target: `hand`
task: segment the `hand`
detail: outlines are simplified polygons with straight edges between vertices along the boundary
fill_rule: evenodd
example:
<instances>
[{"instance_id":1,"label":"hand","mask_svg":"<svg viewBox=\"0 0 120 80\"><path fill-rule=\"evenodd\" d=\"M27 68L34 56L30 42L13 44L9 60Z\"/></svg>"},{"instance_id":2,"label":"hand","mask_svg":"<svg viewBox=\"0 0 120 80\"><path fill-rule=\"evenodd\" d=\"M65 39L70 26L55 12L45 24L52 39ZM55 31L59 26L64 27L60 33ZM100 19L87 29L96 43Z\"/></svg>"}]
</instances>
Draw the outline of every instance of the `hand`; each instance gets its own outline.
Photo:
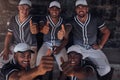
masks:
<instances>
[{"instance_id":1,"label":"hand","mask_svg":"<svg viewBox=\"0 0 120 80\"><path fill-rule=\"evenodd\" d=\"M53 52L54 54L58 54L61 50L62 49L58 46L54 46L53 48L54 48Z\"/></svg>"},{"instance_id":2,"label":"hand","mask_svg":"<svg viewBox=\"0 0 120 80\"><path fill-rule=\"evenodd\" d=\"M92 48L96 50L98 49L102 49L102 46L98 45L99 44L95 44L91 46L93 47Z\"/></svg>"},{"instance_id":3,"label":"hand","mask_svg":"<svg viewBox=\"0 0 120 80\"><path fill-rule=\"evenodd\" d=\"M39 32L37 23L33 23L31 19L30 21L30 30L32 34L37 34Z\"/></svg>"},{"instance_id":4,"label":"hand","mask_svg":"<svg viewBox=\"0 0 120 80\"><path fill-rule=\"evenodd\" d=\"M3 60L8 60L9 58L9 54L13 54L12 53L9 49L6 48L0 53L0 57L3 57Z\"/></svg>"},{"instance_id":5,"label":"hand","mask_svg":"<svg viewBox=\"0 0 120 80\"><path fill-rule=\"evenodd\" d=\"M51 71L53 68L53 64L54 62L53 57L49 56L51 55L51 50L49 48L46 54L46 56L43 56L40 62L40 66L39 64L38 69L41 75L44 75L47 71Z\"/></svg>"},{"instance_id":6,"label":"hand","mask_svg":"<svg viewBox=\"0 0 120 80\"><path fill-rule=\"evenodd\" d=\"M62 29L58 31L57 36L59 40L62 40L65 35L66 34L64 25L62 23L61 28Z\"/></svg>"},{"instance_id":7,"label":"hand","mask_svg":"<svg viewBox=\"0 0 120 80\"><path fill-rule=\"evenodd\" d=\"M80 80L85 80L86 76L87 77L85 73L83 72L75 72L74 75L76 77ZM79 68L78 67L78 69L79 69Z\"/></svg>"},{"instance_id":8,"label":"hand","mask_svg":"<svg viewBox=\"0 0 120 80\"><path fill-rule=\"evenodd\" d=\"M49 32L49 21L47 21L46 25L39 31L44 34L48 34Z\"/></svg>"},{"instance_id":9,"label":"hand","mask_svg":"<svg viewBox=\"0 0 120 80\"><path fill-rule=\"evenodd\" d=\"M74 76L74 67L67 61L66 63L62 57L61 56L61 61L62 63L61 67L63 71L64 74L68 76Z\"/></svg>"},{"instance_id":10,"label":"hand","mask_svg":"<svg viewBox=\"0 0 120 80\"><path fill-rule=\"evenodd\" d=\"M48 49L46 53L46 56L51 56L52 54L52 50L50 49Z\"/></svg>"}]
</instances>

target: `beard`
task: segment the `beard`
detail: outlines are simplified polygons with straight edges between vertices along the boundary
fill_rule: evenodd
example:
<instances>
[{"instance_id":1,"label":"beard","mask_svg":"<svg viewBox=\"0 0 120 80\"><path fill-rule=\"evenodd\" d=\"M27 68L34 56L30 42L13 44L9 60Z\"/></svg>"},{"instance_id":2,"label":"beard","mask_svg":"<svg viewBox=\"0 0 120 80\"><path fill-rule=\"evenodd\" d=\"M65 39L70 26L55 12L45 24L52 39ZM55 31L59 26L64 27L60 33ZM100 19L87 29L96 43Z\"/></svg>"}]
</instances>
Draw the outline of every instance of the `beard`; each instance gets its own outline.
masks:
<instances>
[{"instance_id":1,"label":"beard","mask_svg":"<svg viewBox=\"0 0 120 80\"><path fill-rule=\"evenodd\" d=\"M77 15L81 18L84 18L85 16L84 12L81 12Z\"/></svg>"},{"instance_id":2,"label":"beard","mask_svg":"<svg viewBox=\"0 0 120 80\"><path fill-rule=\"evenodd\" d=\"M86 13L82 11L78 12L80 13L77 13L79 18L84 18L87 14L89 12Z\"/></svg>"},{"instance_id":3,"label":"beard","mask_svg":"<svg viewBox=\"0 0 120 80\"><path fill-rule=\"evenodd\" d=\"M84 18L86 16L84 15L78 15L79 18Z\"/></svg>"}]
</instances>

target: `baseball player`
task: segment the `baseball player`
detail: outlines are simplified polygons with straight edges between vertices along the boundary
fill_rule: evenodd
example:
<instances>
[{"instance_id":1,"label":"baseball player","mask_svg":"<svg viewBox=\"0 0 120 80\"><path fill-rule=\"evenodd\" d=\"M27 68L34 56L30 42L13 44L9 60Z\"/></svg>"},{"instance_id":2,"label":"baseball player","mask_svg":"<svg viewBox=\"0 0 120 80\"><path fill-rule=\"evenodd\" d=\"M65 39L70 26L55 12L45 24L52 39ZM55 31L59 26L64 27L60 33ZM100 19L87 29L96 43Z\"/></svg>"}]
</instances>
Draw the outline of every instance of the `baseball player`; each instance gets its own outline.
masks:
<instances>
[{"instance_id":1,"label":"baseball player","mask_svg":"<svg viewBox=\"0 0 120 80\"><path fill-rule=\"evenodd\" d=\"M109 78L111 78L109 73L111 73L111 68L106 56L105 55L101 50L104 46L109 37L110 33L109 29L106 26L104 20L103 20L100 18L91 14L90 12L89 14L89 8L88 4L86 0L77 0L75 3L75 9L76 15L69 21L71 21L71 25L73 26L72 32L73 42L74 45L79 45L77 46L81 49L83 57L84 58L89 57L94 64L97 65L97 69L98 73L101 78L100 80L112 80ZM100 41L100 42L97 43L97 39L98 30L102 33L102 37Z\"/></svg>"},{"instance_id":2,"label":"baseball player","mask_svg":"<svg viewBox=\"0 0 120 80\"><path fill-rule=\"evenodd\" d=\"M62 64L61 67L62 67L63 73L59 80L97 80L97 76L95 75L97 75L95 70L96 68L96 66L91 62L87 59L81 59L84 57L80 54L82 53L80 48L76 45L72 45L74 46L69 47L67 51L68 57L68 61L66 62L64 62L64 59L63 61L61 57Z\"/></svg>"},{"instance_id":3,"label":"baseball player","mask_svg":"<svg viewBox=\"0 0 120 80\"><path fill-rule=\"evenodd\" d=\"M30 23L29 23L32 17L31 16L29 13L32 6L32 4L30 0L21 0L18 5L17 7L18 9L18 14L12 17L10 20L8 27L8 31L5 39L4 48L2 52L1 51L1 55L3 58L3 61L5 62L5 63L9 61L9 59L10 59L14 56L11 56L11 54L14 55L12 54L13 52L14 46L19 43L23 42L29 44L31 46L31 50L32 48L35 52L36 53L37 53L36 50L37 52L37 43L35 35L33 35L30 31ZM32 58L31 63L31 67L34 67L35 65L36 58L33 58L35 57L33 56L37 54L32 54L33 55ZM6 60L8 61L5 61L4 60Z\"/></svg>"},{"instance_id":4,"label":"baseball player","mask_svg":"<svg viewBox=\"0 0 120 80\"><path fill-rule=\"evenodd\" d=\"M20 43L16 45L14 49L14 56L12 60L11 60L6 64L2 67L1 71L4 76L5 76L5 80L40 80L37 78L36 77L40 75L44 75L47 71L51 71L53 68L53 57L49 56L50 53L48 51L45 56L42 57L41 62L38 66L34 68L30 68L30 64L31 54L34 54L34 51L32 51L30 46L28 44L24 43Z\"/></svg>"},{"instance_id":5,"label":"baseball player","mask_svg":"<svg viewBox=\"0 0 120 80\"><path fill-rule=\"evenodd\" d=\"M65 46L67 43L68 36L67 35L69 34L65 35L65 30L67 25L70 25L66 23L64 19L60 16L61 8L60 3L57 1L52 1L49 6L48 11L49 11L49 15L45 16L46 17L41 18L40 23L41 23L45 24L43 25L50 28L49 29L48 33L44 34L43 42L44 40L44 42L42 46L38 52L37 61L37 65L38 65L41 59L41 57L45 55L47 49L51 49L51 50L53 54L51 55L54 55L55 59L56 60L58 65L59 65L59 69L61 70L60 64L61 65L60 57L62 56L65 61L67 60L67 56ZM63 35L64 35L64 37L60 36Z\"/></svg>"}]
</instances>

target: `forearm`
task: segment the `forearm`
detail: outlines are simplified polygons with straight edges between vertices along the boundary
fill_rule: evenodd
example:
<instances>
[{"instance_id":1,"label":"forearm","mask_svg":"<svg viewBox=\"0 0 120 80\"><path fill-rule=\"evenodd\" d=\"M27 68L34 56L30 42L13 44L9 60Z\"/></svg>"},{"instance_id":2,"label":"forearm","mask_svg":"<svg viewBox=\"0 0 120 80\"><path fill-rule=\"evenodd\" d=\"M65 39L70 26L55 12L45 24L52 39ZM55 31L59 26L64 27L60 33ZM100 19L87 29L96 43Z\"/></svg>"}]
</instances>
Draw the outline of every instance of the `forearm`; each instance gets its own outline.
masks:
<instances>
[{"instance_id":1,"label":"forearm","mask_svg":"<svg viewBox=\"0 0 120 80\"><path fill-rule=\"evenodd\" d=\"M105 28L106 29L102 30L103 35L101 40L99 44L102 48L103 47L107 41L110 35L110 33L109 29Z\"/></svg>"},{"instance_id":2,"label":"forearm","mask_svg":"<svg viewBox=\"0 0 120 80\"><path fill-rule=\"evenodd\" d=\"M12 33L8 32L5 38L4 47L4 48L8 49L9 48L12 37Z\"/></svg>"},{"instance_id":3,"label":"forearm","mask_svg":"<svg viewBox=\"0 0 120 80\"><path fill-rule=\"evenodd\" d=\"M54 50L53 53L58 54L66 45L68 41L67 39L63 39L60 45L58 46L54 46Z\"/></svg>"},{"instance_id":4,"label":"forearm","mask_svg":"<svg viewBox=\"0 0 120 80\"><path fill-rule=\"evenodd\" d=\"M41 75L40 72L38 74L38 68L33 68L35 69L31 69L30 71L21 72L20 75L20 77L21 75L20 80L32 80L39 75Z\"/></svg>"},{"instance_id":5,"label":"forearm","mask_svg":"<svg viewBox=\"0 0 120 80\"><path fill-rule=\"evenodd\" d=\"M38 72L38 68L34 68L34 69L29 70L31 71L26 71L14 72L10 75L9 80L32 80L39 75L43 75L39 73L41 72Z\"/></svg>"},{"instance_id":6,"label":"forearm","mask_svg":"<svg viewBox=\"0 0 120 80\"><path fill-rule=\"evenodd\" d=\"M63 39L61 45L60 44L59 48L62 49L67 45L68 41L68 39L64 38Z\"/></svg>"}]
</instances>

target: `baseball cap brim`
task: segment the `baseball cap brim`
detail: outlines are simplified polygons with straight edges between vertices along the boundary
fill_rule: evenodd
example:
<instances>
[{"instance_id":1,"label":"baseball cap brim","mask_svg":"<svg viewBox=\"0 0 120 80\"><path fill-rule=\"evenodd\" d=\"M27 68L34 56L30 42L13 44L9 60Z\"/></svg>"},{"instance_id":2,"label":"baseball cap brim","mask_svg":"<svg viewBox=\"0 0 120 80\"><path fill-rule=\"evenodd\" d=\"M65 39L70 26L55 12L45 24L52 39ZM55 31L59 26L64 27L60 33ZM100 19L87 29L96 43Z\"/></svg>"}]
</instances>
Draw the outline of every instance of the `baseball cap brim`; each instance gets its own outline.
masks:
<instances>
[{"instance_id":1,"label":"baseball cap brim","mask_svg":"<svg viewBox=\"0 0 120 80\"><path fill-rule=\"evenodd\" d=\"M26 50L28 51L18 51L19 53L30 52L34 54L34 51L30 50Z\"/></svg>"},{"instance_id":2,"label":"baseball cap brim","mask_svg":"<svg viewBox=\"0 0 120 80\"><path fill-rule=\"evenodd\" d=\"M54 7L61 8L60 3L57 1L52 1L49 6L49 8Z\"/></svg>"},{"instance_id":3,"label":"baseball cap brim","mask_svg":"<svg viewBox=\"0 0 120 80\"><path fill-rule=\"evenodd\" d=\"M82 53L81 49L79 45L72 45L72 46L68 48L67 53L68 54L71 52Z\"/></svg>"},{"instance_id":4,"label":"baseball cap brim","mask_svg":"<svg viewBox=\"0 0 120 80\"><path fill-rule=\"evenodd\" d=\"M33 49L32 51L31 48L28 44L24 43L19 43L15 46L14 51L14 53L21 52L22 53L27 51L31 51L29 52L34 53Z\"/></svg>"},{"instance_id":5,"label":"baseball cap brim","mask_svg":"<svg viewBox=\"0 0 120 80\"><path fill-rule=\"evenodd\" d=\"M88 6L88 4L86 0L77 0L75 4L76 7L80 5L84 6Z\"/></svg>"},{"instance_id":6,"label":"baseball cap brim","mask_svg":"<svg viewBox=\"0 0 120 80\"><path fill-rule=\"evenodd\" d=\"M31 7L32 5L31 1L29 0L21 0L19 3L19 5L27 5Z\"/></svg>"}]
</instances>

